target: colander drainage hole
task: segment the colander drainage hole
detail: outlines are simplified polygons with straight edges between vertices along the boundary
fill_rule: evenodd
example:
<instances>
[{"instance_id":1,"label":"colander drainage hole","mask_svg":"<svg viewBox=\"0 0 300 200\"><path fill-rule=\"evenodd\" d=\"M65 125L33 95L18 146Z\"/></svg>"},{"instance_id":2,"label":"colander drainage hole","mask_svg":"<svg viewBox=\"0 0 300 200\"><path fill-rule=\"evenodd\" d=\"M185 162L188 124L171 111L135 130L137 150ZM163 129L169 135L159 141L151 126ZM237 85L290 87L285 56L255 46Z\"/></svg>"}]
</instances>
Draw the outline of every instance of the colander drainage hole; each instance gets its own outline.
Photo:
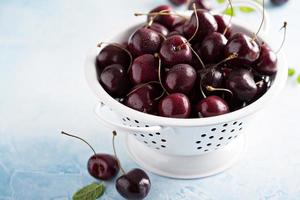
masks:
<instances>
[{"instance_id":1,"label":"colander drainage hole","mask_svg":"<svg viewBox=\"0 0 300 200\"><path fill-rule=\"evenodd\" d=\"M166 146L165 145L161 145L162 148L166 148Z\"/></svg>"},{"instance_id":2,"label":"colander drainage hole","mask_svg":"<svg viewBox=\"0 0 300 200\"><path fill-rule=\"evenodd\" d=\"M211 143L208 143L207 146L211 146Z\"/></svg>"},{"instance_id":3,"label":"colander drainage hole","mask_svg":"<svg viewBox=\"0 0 300 200\"><path fill-rule=\"evenodd\" d=\"M148 142L146 141L143 142L146 144L148 144Z\"/></svg>"},{"instance_id":4,"label":"colander drainage hole","mask_svg":"<svg viewBox=\"0 0 300 200\"><path fill-rule=\"evenodd\" d=\"M158 132L156 132L156 135L160 135L160 133Z\"/></svg>"},{"instance_id":5,"label":"colander drainage hole","mask_svg":"<svg viewBox=\"0 0 300 200\"><path fill-rule=\"evenodd\" d=\"M200 144L202 142L200 141L196 141L196 144Z\"/></svg>"},{"instance_id":6,"label":"colander drainage hole","mask_svg":"<svg viewBox=\"0 0 300 200\"><path fill-rule=\"evenodd\" d=\"M148 135L152 137L154 135L150 133Z\"/></svg>"},{"instance_id":7,"label":"colander drainage hole","mask_svg":"<svg viewBox=\"0 0 300 200\"><path fill-rule=\"evenodd\" d=\"M237 138L238 136L239 135L235 135L234 138Z\"/></svg>"},{"instance_id":8,"label":"colander drainage hole","mask_svg":"<svg viewBox=\"0 0 300 200\"><path fill-rule=\"evenodd\" d=\"M139 123L139 121L137 120L133 120L136 122L134 123Z\"/></svg>"},{"instance_id":9,"label":"colander drainage hole","mask_svg":"<svg viewBox=\"0 0 300 200\"><path fill-rule=\"evenodd\" d=\"M129 121L130 121L130 118L129 117L125 118Z\"/></svg>"},{"instance_id":10,"label":"colander drainage hole","mask_svg":"<svg viewBox=\"0 0 300 200\"><path fill-rule=\"evenodd\" d=\"M141 137L145 137L144 134L140 134Z\"/></svg>"},{"instance_id":11,"label":"colander drainage hole","mask_svg":"<svg viewBox=\"0 0 300 200\"><path fill-rule=\"evenodd\" d=\"M209 150L207 149L203 150L206 152Z\"/></svg>"},{"instance_id":12,"label":"colander drainage hole","mask_svg":"<svg viewBox=\"0 0 300 200\"><path fill-rule=\"evenodd\" d=\"M158 147L155 148L158 150L160 150L160 148Z\"/></svg>"},{"instance_id":13,"label":"colander drainage hole","mask_svg":"<svg viewBox=\"0 0 300 200\"><path fill-rule=\"evenodd\" d=\"M242 128L243 127L239 128L239 131L243 130L242 129Z\"/></svg>"},{"instance_id":14,"label":"colander drainage hole","mask_svg":"<svg viewBox=\"0 0 300 200\"><path fill-rule=\"evenodd\" d=\"M236 129L232 129L231 132L234 132L235 130Z\"/></svg>"},{"instance_id":15,"label":"colander drainage hole","mask_svg":"<svg viewBox=\"0 0 300 200\"><path fill-rule=\"evenodd\" d=\"M162 142L166 142L166 140L165 139L161 139Z\"/></svg>"},{"instance_id":16,"label":"colander drainage hole","mask_svg":"<svg viewBox=\"0 0 300 200\"><path fill-rule=\"evenodd\" d=\"M224 137L220 137L219 140L222 140L223 138Z\"/></svg>"},{"instance_id":17,"label":"colander drainage hole","mask_svg":"<svg viewBox=\"0 0 300 200\"><path fill-rule=\"evenodd\" d=\"M224 132L222 133L226 132L226 129L224 129L220 132Z\"/></svg>"},{"instance_id":18,"label":"colander drainage hole","mask_svg":"<svg viewBox=\"0 0 300 200\"><path fill-rule=\"evenodd\" d=\"M145 125L145 127L149 127L149 125Z\"/></svg>"},{"instance_id":19,"label":"colander drainage hole","mask_svg":"<svg viewBox=\"0 0 300 200\"><path fill-rule=\"evenodd\" d=\"M218 144L216 146L218 147L222 144Z\"/></svg>"},{"instance_id":20,"label":"colander drainage hole","mask_svg":"<svg viewBox=\"0 0 300 200\"><path fill-rule=\"evenodd\" d=\"M211 131L216 131L216 128L212 128Z\"/></svg>"},{"instance_id":21,"label":"colander drainage hole","mask_svg":"<svg viewBox=\"0 0 300 200\"><path fill-rule=\"evenodd\" d=\"M239 123L239 127L240 126L244 123L240 122L242 123Z\"/></svg>"},{"instance_id":22,"label":"colander drainage hole","mask_svg":"<svg viewBox=\"0 0 300 200\"><path fill-rule=\"evenodd\" d=\"M228 139L228 140L232 139L231 135Z\"/></svg>"},{"instance_id":23,"label":"colander drainage hole","mask_svg":"<svg viewBox=\"0 0 300 200\"><path fill-rule=\"evenodd\" d=\"M232 124L235 125L237 124L237 121L236 121Z\"/></svg>"},{"instance_id":24,"label":"colander drainage hole","mask_svg":"<svg viewBox=\"0 0 300 200\"><path fill-rule=\"evenodd\" d=\"M202 134L201 137L206 137L206 134Z\"/></svg>"},{"instance_id":25,"label":"colander drainage hole","mask_svg":"<svg viewBox=\"0 0 300 200\"><path fill-rule=\"evenodd\" d=\"M156 144L156 142L154 141L151 142L154 144Z\"/></svg>"},{"instance_id":26,"label":"colander drainage hole","mask_svg":"<svg viewBox=\"0 0 300 200\"><path fill-rule=\"evenodd\" d=\"M124 118L121 119L125 122L127 120Z\"/></svg>"},{"instance_id":27,"label":"colander drainage hole","mask_svg":"<svg viewBox=\"0 0 300 200\"><path fill-rule=\"evenodd\" d=\"M225 127L229 125L227 123L222 126Z\"/></svg>"},{"instance_id":28,"label":"colander drainage hole","mask_svg":"<svg viewBox=\"0 0 300 200\"><path fill-rule=\"evenodd\" d=\"M215 136L210 136L209 139L213 139L214 137Z\"/></svg>"},{"instance_id":29,"label":"colander drainage hole","mask_svg":"<svg viewBox=\"0 0 300 200\"><path fill-rule=\"evenodd\" d=\"M202 149L202 147L197 147L198 150Z\"/></svg>"}]
</instances>

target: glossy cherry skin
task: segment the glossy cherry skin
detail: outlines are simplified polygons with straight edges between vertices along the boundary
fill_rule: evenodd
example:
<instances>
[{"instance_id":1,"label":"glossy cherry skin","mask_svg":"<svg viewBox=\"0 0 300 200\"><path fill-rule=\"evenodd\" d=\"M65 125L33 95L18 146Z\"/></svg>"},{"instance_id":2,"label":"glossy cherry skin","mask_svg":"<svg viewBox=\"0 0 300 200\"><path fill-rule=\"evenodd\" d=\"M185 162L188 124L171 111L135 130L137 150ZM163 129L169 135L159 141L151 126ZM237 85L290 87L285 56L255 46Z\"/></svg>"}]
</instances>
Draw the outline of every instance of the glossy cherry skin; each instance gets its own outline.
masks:
<instances>
[{"instance_id":1,"label":"glossy cherry skin","mask_svg":"<svg viewBox=\"0 0 300 200\"><path fill-rule=\"evenodd\" d=\"M227 41L226 37L222 34L217 32L213 32L204 38L201 45L200 54L203 61L203 62L208 63L217 63L223 59L225 58L223 57L224 51Z\"/></svg>"},{"instance_id":2,"label":"glossy cherry skin","mask_svg":"<svg viewBox=\"0 0 300 200\"><path fill-rule=\"evenodd\" d=\"M113 45L108 45L104 47L97 56L96 59L96 63L99 70L101 67L101 72L106 66L114 64L119 64L127 68L129 66L130 58L128 54L123 50L120 48Z\"/></svg>"},{"instance_id":3,"label":"glossy cherry skin","mask_svg":"<svg viewBox=\"0 0 300 200\"><path fill-rule=\"evenodd\" d=\"M189 94L189 93L192 89L195 83L197 76L195 69L191 66L187 64L178 64L174 66L167 72L165 80L165 86L168 92L171 93L180 93Z\"/></svg>"},{"instance_id":4,"label":"glossy cherry skin","mask_svg":"<svg viewBox=\"0 0 300 200\"><path fill-rule=\"evenodd\" d=\"M271 2L275 5L282 5L288 2L288 0L271 0Z\"/></svg>"},{"instance_id":5,"label":"glossy cherry skin","mask_svg":"<svg viewBox=\"0 0 300 200\"><path fill-rule=\"evenodd\" d=\"M236 63L250 65L254 63L259 57L260 53L260 49L259 46L253 39L246 35L242 33L237 33L230 37L225 47L224 53L225 57L225 58L235 53L237 53L238 57L233 60Z\"/></svg>"},{"instance_id":6,"label":"glossy cherry skin","mask_svg":"<svg viewBox=\"0 0 300 200\"><path fill-rule=\"evenodd\" d=\"M225 16L219 15L214 15L214 17L218 25L217 33L218 32L223 34L227 26L227 30L225 34L225 37L228 38L231 36L232 32L232 26L229 22L229 20L227 20L223 17Z\"/></svg>"},{"instance_id":7,"label":"glossy cherry skin","mask_svg":"<svg viewBox=\"0 0 300 200\"><path fill-rule=\"evenodd\" d=\"M215 88L219 88L223 87L224 80L224 76L222 71L221 70L216 68L211 68L213 69L210 69L204 73L201 80L202 86L202 88L205 88L207 86L211 86Z\"/></svg>"},{"instance_id":8,"label":"glossy cherry skin","mask_svg":"<svg viewBox=\"0 0 300 200\"><path fill-rule=\"evenodd\" d=\"M262 46L261 44L260 55L260 56L258 60L257 61L256 65L254 65L254 69L258 72L265 75L272 75L276 74L277 70L277 56L267 45L263 44Z\"/></svg>"},{"instance_id":9,"label":"glossy cherry skin","mask_svg":"<svg viewBox=\"0 0 300 200\"><path fill-rule=\"evenodd\" d=\"M157 32L158 33L164 35L162 36L167 36L169 34L169 30L164 26L158 23L155 23L155 22L151 24L152 25L148 27L148 28Z\"/></svg>"},{"instance_id":10,"label":"glossy cherry skin","mask_svg":"<svg viewBox=\"0 0 300 200\"><path fill-rule=\"evenodd\" d=\"M168 66L173 66L177 64L184 63L190 63L192 60L192 53L191 49L187 43L187 40L183 37L178 35L174 35L174 36L169 37L162 43L160 51L160 56L164 64Z\"/></svg>"},{"instance_id":11,"label":"glossy cherry skin","mask_svg":"<svg viewBox=\"0 0 300 200\"><path fill-rule=\"evenodd\" d=\"M172 30L174 27L184 23L184 18L174 15L162 15L154 17L154 22L155 22L159 23L163 25L170 30ZM158 12L169 13L172 11L172 7L167 5L161 5L151 10L150 13L156 13ZM148 22L150 19L150 17L148 17Z\"/></svg>"},{"instance_id":12,"label":"glossy cherry skin","mask_svg":"<svg viewBox=\"0 0 300 200\"><path fill-rule=\"evenodd\" d=\"M199 117L209 117L216 116L228 113L230 112L228 104L221 98L217 96L209 96L199 101L200 102L196 105L196 109L198 113Z\"/></svg>"},{"instance_id":13,"label":"glossy cherry skin","mask_svg":"<svg viewBox=\"0 0 300 200\"><path fill-rule=\"evenodd\" d=\"M129 74L131 82L135 85L142 83L146 83L152 81L157 81L158 79L158 60L151 54L144 54L134 59L134 61L129 71Z\"/></svg>"},{"instance_id":14,"label":"glossy cherry skin","mask_svg":"<svg viewBox=\"0 0 300 200\"><path fill-rule=\"evenodd\" d=\"M187 3L188 0L169 0L171 3L177 6L183 5L183 4Z\"/></svg>"},{"instance_id":15,"label":"glossy cherry skin","mask_svg":"<svg viewBox=\"0 0 300 200\"><path fill-rule=\"evenodd\" d=\"M128 47L131 53L135 56L139 56L145 54L153 54L159 51L159 50L162 40L161 36L155 31L148 28L140 28L134 32L130 37L128 43Z\"/></svg>"},{"instance_id":16,"label":"glossy cherry skin","mask_svg":"<svg viewBox=\"0 0 300 200\"><path fill-rule=\"evenodd\" d=\"M210 3L206 0L192 0L189 5L189 9L192 10L193 10L193 3L195 3L197 9L199 9L210 10L211 8L211 7Z\"/></svg>"},{"instance_id":17,"label":"glossy cherry skin","mask_svg":"<svg viewBox=\"0 0 300 200\"><path fill-rule=\"evenodd\" d=\"M249 70L243 69L239 69L231 71L226 81L226 87L233 92L234 97L242 101L249 101L256 95L257 91L257 87L252 74Z\"/></svg>"},{"instance_id":18,"label":"glossy cherry skin","mask_svg":"<svg viewBox=\"0 0 300 200\"><path fill-rule=\"evenodd\" d=\"M119 64L114 64L107 66L102 72L99 78L100 80L100 82L103 87L111 96L116 97L120 97L126 94L128 90L129 80L128 80L125 68Z\"/></svg>"},{"instance_id":19,"label":"glossy cherry skin","mask_svg":"<svg viewBox=\"0 0 300 200\"><path fill-rule=\"evenodd\" d=\"M254 99L255 100L259 99L261 96L265 94L268 89L270 85L270 82L264 80L260 80L262 81L259 81L256 83L257 87L257 92Z\"/></svg>"},{"instance_id":20,"label":"glossy cherry skin","mask_svg":"<svg viewBox=\"0 0 300 200\"><path fill-rule=\"evenodd\" d=\"M109 180L116 176L117 175L119 171L119 167L117 159L113 156L108 154L96 154L89 158L87 165L87 168L90 175L99 180Z\"/></svg>"},{"instance_id":21,"label":"glossy cherry skin","mask_svg":"<svg viewBox=\"0 0 300 200\"><path fill-rule=\"evenodd\" d=\"M154 100L157 95L157 91L156 91L155 87L150 84L145 85L141 84L136 86L130 91L125 100L125 105L133 109L146 113L153 113L153 112L155 109L155 102Z\"/></svg>"},{"instance_id":22,"label":"glossy cherry skin","mask_svg":"<svg viewBox=\"0 0 300 200\"><path fill-rule=\"evenodd\" d=\"M168 95L161 99L161 100L159 103L158 109L159 113L160 116L174 118L187 118L190 116L191 108L190 102L187 96L181 93L174 93L169 95Z\"/></svg>"},{"instance_id":23,"label":"glossy cherry skin","mask_svg":"<svg viewBox=\"0 0 300 200\"><path fill-rule=\"evenodd\" d=\"M196 14L197 14L199 22L199 27L195 37L194 37L193 41L202 41L204 37L214 32L216 32L218 27L215 18L210 13L210 12L202 10L197 10ZM184 34L187 39L190 39L193 35L197 29L197 19L195 13L194 11L189 21L185 24L184 29Z\"/></svg>"},{"instance_id":24,"label":"glossy cherry skin","mask_svg":"<svg viewBox=\"0 0 300 200\"><path fill-rule=\"evenodd\" d=\"M146 173L142 170L136 168L121 176L116 180L116 188L119 194L125 198L125 199L134 200L140 200L145 198L148 194L151 188L151 183L150 179Z\"/></svg>"}]
</instances>

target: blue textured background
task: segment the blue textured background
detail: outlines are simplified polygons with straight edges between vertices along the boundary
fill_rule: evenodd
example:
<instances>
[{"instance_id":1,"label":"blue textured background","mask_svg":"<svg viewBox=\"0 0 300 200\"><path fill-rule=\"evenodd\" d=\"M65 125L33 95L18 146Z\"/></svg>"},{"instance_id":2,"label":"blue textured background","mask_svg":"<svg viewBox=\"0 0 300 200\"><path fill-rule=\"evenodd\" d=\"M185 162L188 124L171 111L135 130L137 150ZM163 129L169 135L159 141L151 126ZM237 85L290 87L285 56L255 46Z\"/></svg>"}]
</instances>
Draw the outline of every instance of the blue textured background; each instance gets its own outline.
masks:
<instances>
[{"instance_id":1,"label":"blue textured background","mask_svg":"<svg viewBox=\"0 0 300 200\"><path fill-rule=\"evenodd\" d=\"M145 11L164 1L146 0L115 1L93 0L86 1L74 0L0 0L0 200L42 200L46 199L59 200L70 199L76 190L93 181L86 172L86 162L92 152L84 144L59 134L61 129L73 132L87 139L100 152L112 152L110 131L99 123L92 112L96 99L85 83L83 72L83 63L87 49L99 41L104 41L119 30L126 26L126 22L136 20L131 13L135 11ZM300 109L299 103L300 87L294 79L289 81L281 96L266 108L256 119L256 125L248 129L247 150L240 162L224 173L208 178L189 181L181 181L164 178L151 174L153 186L148 199L179 200L204 199L227 200L300 200L300 131L298 126ZM272 22L269 36L278 46L282 38L278 30L284 19L289 22L288 38L285 47L290 66L299 70L299 38L300 32L299 13L300 1L293 0L281 8L268 7ZM121 161L127 170L135 166L126 154L122 135L117 142ZM113 182L108 182L106 191L102 199L111 200L122 199L115 191ZM253 19L250 24L258 25L259 19Z\"/></svg>"}]
</instances>

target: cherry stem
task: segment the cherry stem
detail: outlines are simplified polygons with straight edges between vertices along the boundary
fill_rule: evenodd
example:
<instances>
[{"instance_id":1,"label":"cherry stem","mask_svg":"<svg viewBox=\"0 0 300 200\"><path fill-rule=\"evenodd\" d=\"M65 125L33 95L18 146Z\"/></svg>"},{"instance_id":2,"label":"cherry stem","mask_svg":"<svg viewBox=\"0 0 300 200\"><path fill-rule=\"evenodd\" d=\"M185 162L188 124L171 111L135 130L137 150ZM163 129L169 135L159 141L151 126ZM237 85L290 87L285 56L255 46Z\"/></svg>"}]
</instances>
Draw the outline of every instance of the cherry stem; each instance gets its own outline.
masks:
<instances>
[{"instance_id":1,"label":"cherry stem","mask_svg":"<svg viewBox=\"0 0 300 200\"><path fill-rule=\"evenodd\" d=\"M285 42L286 38L286 31L287 27L287 23L286 20L280 30L283 29L284 29L284 32L283 39L280 46L276 52L274 53L278 54L282 48Z\"/></svg>"},{"instance_id":2,"label":"cherry stem","mask_svg":"<svg viewBox=\"0 0 300 200\"><path fill-rule=\"evenodd\" d=\"M256 85L261 87L263 85L264 81L262 80L259 81L255 83Z\"/></svg>"},{"instance_id":3,"label":"cherry stem","mask_svg":"<svg viewBox=\"0 0 300 200\"><path fill-rule=\"evenodd\" d=\"M223 63L236 58L238 57L238 54L237 53L233 53L226 58L218 63L214 65L213 64L213 68L218 66Z\"/></svg>"},{"instance_id":4,"label":"cherry stem","mask_svg":"<svg viewBox=\"0 0 300 200\"><path fill-rule=\"evenodd\" d=\"M125 48L119 44L117 43L115 43L101 42L96 46L100 48L103 44L111 45L121 49L127 53L129 55L130 59L130 63L128 69L127 73L128 71L129 73L130 68L131 68L133 60L133 57L131 53Z\"/></svg>"},{"instance_id":5,"label":"cherry stem","mask_svg":"<svg viewBox=\"0 0 300 200\"><path fill-rule=\"evenodd\" d=\"M211 92L216 91L222 91L227 92L231 94L232 97L233 95L233 94L231 90L224 88L216 88L212 86L206 86L206 90Z\"/></svg>"},{"instance_id":6,"label":"cherry stem","mask_svg":"<svg viewBox=\"0 0 300 200\"><path fill-rule=\"evenodd\" d=\"M69 136L80 140L87 144L91 149L96 156L96 152L92 146L85 140L77 136L67 133L63 131L61 131L61 134Z\"/></svg>"},{"instance_id":7,"label":"cherry stem","mask_svg":"<svg viewBox=\"0 0 300 200\"><path fill-rule=\"evenodd\" d=\"M190 37L188 41L189 43L196 35L198 31L199 27L199 18L198 18L196 5L194 2L192 6L193 6L194 13L197 21L196 29L192 36L191 35L191 39Z\"/></svg>"},{"instance_id":8,"label":"cherry stem","mask_svg":"<svg viewBox=\"0 0 300 200\"><path fill-rule=\"evenodd\" d=\"M166 92L168 96L169 94L163 85L161 75L161 68L162 64L161 59L158 53L155 53L154 55L157 59L158 57L158 74L159 82L161 86L165 93Z\"/></svg>"},{"instance_id":9,"label":"cherry stem","mask_svg":"<svg viewBox=\"0 0 300 200\"><path fill-rule=\"evenodd\" d=\"M233 10L233 8L231 0L228 0L228 4L229 3L226 9L227 9L229 5L231 9L231 14L229 20L228 27L227 25L224 31L223 34L224 35L227 33L229 26L231 23L233 15L232 16Z\"/></svg>"},{"instance_id":10,"label":"cherry stem","mask_svg":"<svg viewBox=\"0 0 300 200\"><path fill-rule=\"evenodd\" d=\"M150 82L144 83L139 85L126 95L127 96L128 96L139 89L149 84L155 83L156 84L160 84L160 82L156 81L148 81Z\"/></svg>"},{"instance_id":11,"label":"cherry stem","mask_svg":"<svg viewBox=\"0 0 300 200\"><path fill-rule=\"evenodd\" d=\"M125 170L122 168L120 161L118 158L116 151L115 144L115 138L117 135L117 133L114 129L112 132L113 134L112 143L114 155L115 156L121 171L123 174L126 174Z\"/></svg>"},{"instance_id":12,"label":"cherry stem","mask_svg":"<svg viewBox=\"0 0 300 200\"><path fill-rule=\"evenodd\" d=\"M201 77L200 84L200 91L203 97L206 98L207 97L203 90L202 82L202 78Z\"/></svg>"},{"instance_id":13,"label":"cherry stem","mask_svg":"<svg viewBox=\"0 0 300 200\"><path fill-rule=\"evenodd\" d=\"M148 22L147 26L148 28L152 26L150 25L152 25L154 21L154 17L152 16L151 16L149 21Z\"/></svg>"},{"instance_id":14,"label":"cherry stem","mask_svg":"<svg viewBox=\"0 0 300 200\"><path fill-rule=\"evenodd\" d=\"M256 39L258 35L261 30L264 23L265 17L265 2L266 1L262 0L263 13L262 14L262 20L258 29L254 36L253 35L252 41L256 40Z\"/></svg>"},{"instance_id":15,"label":"cherry stem","mask_svg":"<svg viewBox=\"0 0 300 200\"><path fill-rule=\"evenodd\" d=\"M143 13L134 13L134 16L155 16L153 17L162 16L168 16L173 15L181 17L185 19L186 19L186 17L177 13L173 12L170 12L169 10L163 10L159 12Z\"/></svg>"},{"instance_id":16,"label":"cherry stem","mask_svg":"<svg viewBox=\"0 0 300 200\"><path fill-rule=\"evenodd\" d=\"M204 70L206 68L205 65L200 57L192 47L190 44L191 43L187 43L190 48L197 58L201 65Z\"/></svg>"}]
</instances>

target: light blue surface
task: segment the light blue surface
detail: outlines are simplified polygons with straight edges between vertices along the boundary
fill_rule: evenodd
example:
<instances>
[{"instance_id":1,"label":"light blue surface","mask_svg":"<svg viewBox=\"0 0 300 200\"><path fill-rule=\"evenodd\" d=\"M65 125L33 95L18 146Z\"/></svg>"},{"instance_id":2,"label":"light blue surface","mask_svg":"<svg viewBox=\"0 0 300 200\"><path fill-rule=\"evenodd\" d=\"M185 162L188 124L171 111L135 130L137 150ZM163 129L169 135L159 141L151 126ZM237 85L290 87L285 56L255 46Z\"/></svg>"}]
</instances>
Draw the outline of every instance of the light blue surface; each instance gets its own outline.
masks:
<instances>
[{"instance_id":1,"label":"light blue surface","mask_svg":"<svg viewBox=\"0 0 300 200\"><path fill-rule=\"evenodd\" d=\"M93 0L86 1L74 0L0 0L0 200L41 200L45 199L60 200L70 199L76 190L93 181L86 172L86 161L92 153L85 144L59 134L62 129L75 133L87 139L100 152L112 152L110 130L103 127L97 120L92 110L97 101L85 82L83 74L83 64L87 50L98 41L106 41L111 35L115 34L130 21L136 20L131 13L135 11L145 11L163 2L146 0L115 1ZM291 79L281 96L265 109L255 120L256 125L247 130L247 151L238 163L232 168L224 173L209 178L189 181L167 179L151 174L152 188L148 200L191 200L202 199L225 200L300 200L300 150L299 107L300 87ZM300 30L299 15L300 1L292 0L288 5L280 8L268 8L271 18L271 28L270 39L279 45L282 37L278 30L283 20L287 20L290 24L285 49L290 66L299 70L299 40ZM116 143L124 168L128 170L136 166L126 153L121 135ZM107 189L102 199L109 200L122 199L116 192L113 181L106 183ZM259 23L258 19L251 22L255 25Z\"/></svg>"}]
</instances>

